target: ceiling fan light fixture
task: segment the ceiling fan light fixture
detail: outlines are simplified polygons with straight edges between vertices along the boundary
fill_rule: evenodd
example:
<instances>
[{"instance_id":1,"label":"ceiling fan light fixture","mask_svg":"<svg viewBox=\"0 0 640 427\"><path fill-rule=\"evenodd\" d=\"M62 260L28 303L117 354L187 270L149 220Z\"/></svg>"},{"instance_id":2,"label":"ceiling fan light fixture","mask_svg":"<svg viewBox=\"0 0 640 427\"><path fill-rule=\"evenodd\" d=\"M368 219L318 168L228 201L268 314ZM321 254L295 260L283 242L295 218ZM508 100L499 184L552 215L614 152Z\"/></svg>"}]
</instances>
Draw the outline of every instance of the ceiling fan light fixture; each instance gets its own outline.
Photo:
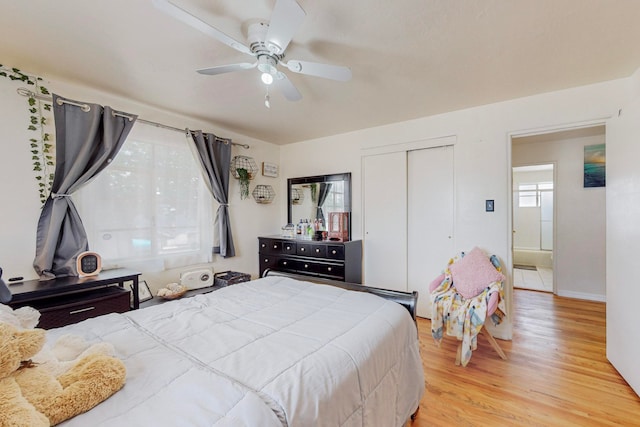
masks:
<instances>
[{"instance_id":1,"label":"ceiling fan light fixture","mask_svg":"<svg viewBox=\"0 0 640 427\"><path fill-rule=\"evenodd\" d=\"M267 85L271 85L272 84L274 79L272 74L271 74L267 72L263 72L261 75L261 79L263 83Z\"/></svg>"},{"instance_id":2,"label":"ceiling fan light fixture","mask_svg":"<svg viewBox=\"0 0 640 427\"><path fill-rule=\"evenodd\" d=\"M268 92L265 96L264 104L266 108L270 109L270 98Z\"/></svg>"},{"instance_id":3,"label":"ceiling fan light fixture","mask_svg":"<svg viewBox=\"0 0 640 427\"><path fill-rule=\"evenodd\" d=\"M277 72L276 63L275 59L266 55L262 55L258 57L258 64L257 66L258 70L262 72L261 79L264 84L268 85L273 84L274 76Z\"/></svg>"}]
</instances>

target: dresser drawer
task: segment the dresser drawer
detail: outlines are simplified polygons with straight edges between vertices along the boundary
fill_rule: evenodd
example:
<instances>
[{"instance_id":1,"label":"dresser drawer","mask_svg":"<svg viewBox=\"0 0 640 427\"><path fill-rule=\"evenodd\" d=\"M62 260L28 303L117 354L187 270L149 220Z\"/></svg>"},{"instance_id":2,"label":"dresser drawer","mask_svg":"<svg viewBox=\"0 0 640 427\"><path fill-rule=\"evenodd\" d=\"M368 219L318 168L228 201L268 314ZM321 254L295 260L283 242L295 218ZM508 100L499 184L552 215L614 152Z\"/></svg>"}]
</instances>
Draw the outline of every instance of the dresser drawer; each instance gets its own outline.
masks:
<instances>
[{"instance_id":1,"label":"dresser drawer","mask_svg":"<svg viewBox=\"0 0 640 427\"><path fill-rule=\"evenodd\" d=\"M340 260L344 260L345 258L345 250L343 245L337 246L339 245L328 245L327 248L327 258L332 259Z\"/></svg>"},{"instance_id":2,"label":"dresser drawer","mask_svg":"<svg viewBox=\"0 0 640 427\"><path fill-rule=\"evenodd\" d=\"M276 269L285 271L290 270L298 270L300 262L300 261L294 259L286 258L281 258L277 261L277 265Z\"/></svg>"},{"instance_id":3,"label":"dresser drawer","mask_svg":"<svg viewBox=\"0 0 640 427\"><path fill-rule=\"evenodd\" d=\"M34 302L33 307L40 311L41 315L40 320L37 326L40 328L49 329L63 326L79 322L86 319L114 312L121 313L126 312L130 310L130 291L117 286L111 286L93 291L62 296L49 299L42 303L38 304Z\"/></svg>"},{"instance_id":4,"label":"dresser drawer","mask_svg":"<svg viewBox=\"0 0 640 427\"><path fill-rule=\"evenodd\" d=\"M284 254L291 255L295 255L297 252L297 243L295 242L287 241L283 241L282 244L282 253Z\"/></svg>"},{"instance_id":5,"label":"dresser drawer","mask_svg":"<svg viewBox=\"0 0 640 427\"><path fill-rule=\"evenodd\" d=\"M282 254L282 241L273 239L260 239L259 244L259 252L265 254Z\"/></svg>"},{"instance_id":6,"label":"dresser drawer","mask_svg":"<svg viewBox=\"0 0 640 427\"><path fill-rule=\"evenodd\" d=\"M264 270L269 269L277 269L280 258L277 256L269 254L260 253L259 255L260 273L264 272Z\"/></svg>"},{"instance_id":7,"label":"dresser drawer","mask_svg":"<svg viewBox=\"0 0 640 427\"><path fill-rule=\"evenodd\" d=\"M327 245L323 244L303 243L298 243L297 248L297 255L321 258L327 258Z\"/></svg>"},{"instance_id":8,"label":"dresser drawer","mask_svg":"<svg viewBox=\"0 0 640 427\"><path fill-rule=\"evenodd\" d=\"M334 278L344 278L344 266L339 264L331 264L318 262L308 261L300 261L298 265L298 271L305 274L310 274Z\"/></svg>"}]
</instances>

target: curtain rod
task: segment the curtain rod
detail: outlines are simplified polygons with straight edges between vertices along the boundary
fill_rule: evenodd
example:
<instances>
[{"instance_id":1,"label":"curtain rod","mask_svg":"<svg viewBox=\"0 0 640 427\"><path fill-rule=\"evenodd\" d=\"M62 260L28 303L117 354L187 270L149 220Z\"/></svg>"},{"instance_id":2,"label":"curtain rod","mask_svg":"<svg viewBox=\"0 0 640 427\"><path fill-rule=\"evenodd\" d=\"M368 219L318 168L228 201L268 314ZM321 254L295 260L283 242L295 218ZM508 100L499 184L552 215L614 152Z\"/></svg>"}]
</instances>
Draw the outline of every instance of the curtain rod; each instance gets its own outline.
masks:
<instances>
[{"instance_id":1,"label":"curtain rod","mask_svg":"<svg viewBox=\"0 0 640 427\"><path fill-rule=\"evenodd\" d=\"M28 97L33 97L33 98L48 102L52 102L52 97L35 93L25 88L18 88L17 93L23 96ZM139 118L135 121L140 122L157 127L180 132L181 133L185 133L188 131L176 127ZM61 102L80 107L84 112L89 111L89 105L78 103L64 99ZM244 144L233 142L230 144L242 147L246 149L250 148L249 144ZM123 114L115 113L115 115L123 117L129 117Z\"/></svg>"}]
</instances>

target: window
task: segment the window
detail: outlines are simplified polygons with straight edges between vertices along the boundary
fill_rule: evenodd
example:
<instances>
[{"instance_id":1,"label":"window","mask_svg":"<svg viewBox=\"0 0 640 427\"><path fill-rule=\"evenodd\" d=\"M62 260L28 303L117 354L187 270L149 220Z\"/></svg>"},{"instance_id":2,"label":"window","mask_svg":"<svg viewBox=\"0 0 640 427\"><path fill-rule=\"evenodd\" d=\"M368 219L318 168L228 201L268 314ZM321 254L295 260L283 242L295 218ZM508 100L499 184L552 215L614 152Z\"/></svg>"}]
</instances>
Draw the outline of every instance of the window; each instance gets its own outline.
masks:
<instances>
[{"instance_id":1,"label":"window","mask_svg":"<svg viewBox=\"0 0 640 427\"><path fill-rule=\"evenodd\" d=\"M343 211L345 202L344 199L344 181L335 181L331 183L331 188L326 198L322 207L324 212L334 212Z\"/></svg>"},{"instance_id":2,"label":"window","mask_svg":"<svg viewBox=\"0 0 640 427\"><path fill-rule=\"evenodd\" d=\"M553 182L539 182L541 183L527 184L518 184L518 207L540 207L541 205L542 192L553 191Z\"/></svg>"},{"instance_id":3,"label":"window","mask_svg":"<svg viewBox=\"0 0 640 427\"><path fill-rule=\"evenodd\" d=\"M99 252L106 264L130 266L137 262L144 262L144 266L155 265L157 270L210 261L213 227L213 222L211 206L213 199L203 182L199 167L184 137L175 132L155 130L153 141L138 137L132 132L112 163L91 182L78 192L78 205L88 237L91 250Z\"/></svg>"}]
</instances>

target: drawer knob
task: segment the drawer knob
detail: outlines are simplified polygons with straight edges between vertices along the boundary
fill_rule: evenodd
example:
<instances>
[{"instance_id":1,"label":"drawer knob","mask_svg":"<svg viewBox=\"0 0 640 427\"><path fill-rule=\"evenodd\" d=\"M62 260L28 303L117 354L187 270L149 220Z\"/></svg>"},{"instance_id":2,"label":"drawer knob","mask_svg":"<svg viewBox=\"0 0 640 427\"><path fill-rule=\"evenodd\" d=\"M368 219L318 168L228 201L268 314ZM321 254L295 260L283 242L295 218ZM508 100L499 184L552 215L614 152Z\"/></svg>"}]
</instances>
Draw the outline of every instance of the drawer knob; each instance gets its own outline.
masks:
<instances>
[{"instance_id":1,"label":"drawer knob","mask_svg":"<svg viewBox=\"0 0 640 427\"><path fill-rule=\"evenodd\" d=\"M307 268L309 267L308 264L305 264L304 267Z\"/></svg>"},{"instance_id":2,"label":"drawer knob","mask_svg":"<svg viewBox=\"0 0 640 427\"><path fill-rule=\"evenodd\" d=\"M273 246L274 249L277 249L277 245L275 243Z\"/></svg>"},{"instance_id":3,"label":"drawer knob","mask_svg":"<svg viewBox=\"0 0 640 427\"><path fill-rule=\"evenodd\" d=\"M302 249L301 247L301 252L304 252L305 250L304 246Z\"/></svg>"},{"instance_id":4,"label":"drawer knob","mask_svg":"<svg viewBox=\"0 0 640 427\"><path fill-rule=\"evenodd\" d=\"M292 248L289 246L287 246L286 249L289 250Z\"/></svg>"},{"instance_id":5,"label":"drawer knob","mask_svg":"<svg viewBox=\"0 0 640 427\"><path fill-rule=\"evenodd\" d=\"M338 252L336 250L332 250L332 254L336 255L335 254Z\"/></svg>"},{"instance_id":6,"label":"drawer knob","mask_svg":"<svg viewBox=\"0 0 640 427\"><path fill-rule=\"evenodd\" d=\"M263 243L261 246L263 248L267 247L265 246L267 245Z\"/></svg>"},{"instance_id":7,"label":"drawer knob","mask_svg":"<svg viewBox=\"0 0 640 427\"><path fill-rule=\"evenodd\" d=\"M328 267L328 270L329 272L332 271L332 267Z\"/></svg>"},{"instance_id":8,"label":"drawer knob","mask_svg":"<svg viewBox=\"0 0 640 427\"><path fill-rule=\"evenodd\" d=\"M264 259L264 261L266 264L269 260L268 259Z\"/></svg>"},{"instance_id":9,"label":"drawer knob","mask_svg":"<svg viewBox=\"0 0 640 427\"><path fill-rule=\"evenodd\" d=\"M318 248L317 247L315 251L317 252L315 253L318 253L320 252L320 249Z\"/></svg>"},{"instance_id":10,"label":"drawer knob","mask_svg":"<svg viewBox=\"0 0 640 427\"><path fill-rule=\"evenodd\" d=\"M287 261L284 261L283 264L285 267L287 265Z\"/></svg>"}]
</instances>

